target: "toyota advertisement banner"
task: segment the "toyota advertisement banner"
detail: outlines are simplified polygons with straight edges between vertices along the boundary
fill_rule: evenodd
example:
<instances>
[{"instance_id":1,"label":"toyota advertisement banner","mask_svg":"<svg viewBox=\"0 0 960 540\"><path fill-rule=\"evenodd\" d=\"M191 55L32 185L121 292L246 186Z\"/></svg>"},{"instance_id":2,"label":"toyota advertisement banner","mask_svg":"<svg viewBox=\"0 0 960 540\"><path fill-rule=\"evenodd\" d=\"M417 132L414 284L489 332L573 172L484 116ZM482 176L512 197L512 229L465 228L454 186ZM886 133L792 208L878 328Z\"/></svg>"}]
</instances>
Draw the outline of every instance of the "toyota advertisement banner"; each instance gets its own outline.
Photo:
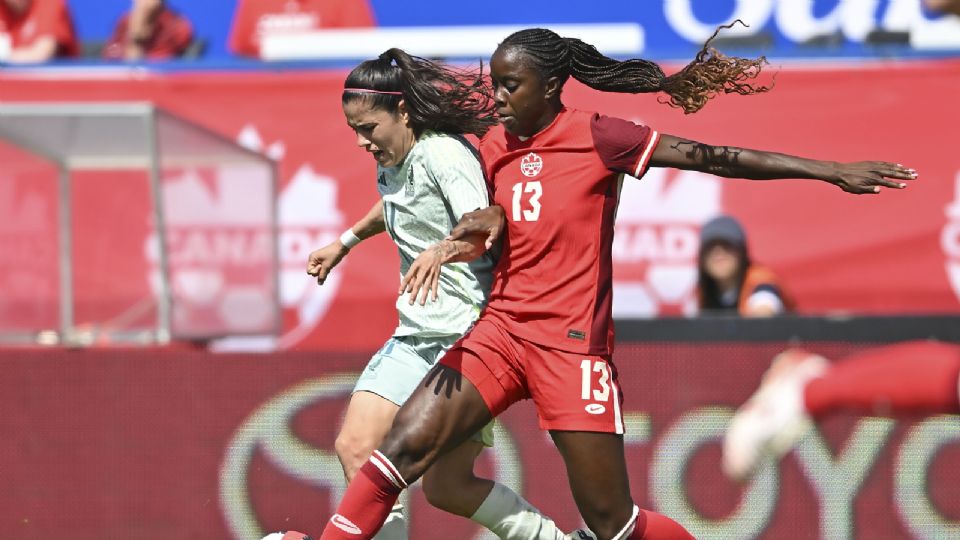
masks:
<instances>
[{"instance_id":1,"label":"toyota advertisement banner","mask_svg":"<svg viewBox=\"0 0 960 540\"><path fill-rule=\"evenodd\" d=\"M304 352L247 355L169 350L57 350L1 353L0 428L5 440L0 447L0 536L6 539L65 538L84 540L123 538L196 540L219 539L256 540L269 531L293 529L318 535L345 487L333 442L352 386L367 356ZM733 410L751 394L770 359L785 343L634 344L619 343L615 358L624 395L625 444L632 491L638 504L668 514L702 539L948 539L960 535L960 422L957 417L871 418L844 416L827 419L779 463L766 463L754 480L742 485L727 480L720 471L720 438ZM539 431L531 402L516 404L498 423L495 448L483 452L477 471L516 489L568 531L581 526L561 460L547 433ZM410 537L419 540L492 539L474 523L430 508L416 485L409 493ZM867 345L850 343L808 343L808 347L835 360Z\"/></svg>"}]
</instances>

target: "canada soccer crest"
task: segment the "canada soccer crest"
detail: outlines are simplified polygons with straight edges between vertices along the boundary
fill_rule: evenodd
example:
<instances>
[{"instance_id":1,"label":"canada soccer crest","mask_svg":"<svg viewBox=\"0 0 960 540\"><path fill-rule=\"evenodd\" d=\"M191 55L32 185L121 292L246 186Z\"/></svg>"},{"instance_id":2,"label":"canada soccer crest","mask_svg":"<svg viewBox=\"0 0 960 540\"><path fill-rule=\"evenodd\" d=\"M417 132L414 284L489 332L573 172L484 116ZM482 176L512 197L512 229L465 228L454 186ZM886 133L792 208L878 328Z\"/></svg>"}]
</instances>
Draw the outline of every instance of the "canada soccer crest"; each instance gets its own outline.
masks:
<instances>
[{"instance_id":1,"label":"canada soccer crest","mask_svg":"<svg viewBox=\"0 0 960 540\"><path fill-rule=\"evenodd\" d=\"M535 177L541 172L543 165L543 160L536 154L531 152L521 159L520 168L523 175L529 177Z\"/></svg>"}]
</instances>

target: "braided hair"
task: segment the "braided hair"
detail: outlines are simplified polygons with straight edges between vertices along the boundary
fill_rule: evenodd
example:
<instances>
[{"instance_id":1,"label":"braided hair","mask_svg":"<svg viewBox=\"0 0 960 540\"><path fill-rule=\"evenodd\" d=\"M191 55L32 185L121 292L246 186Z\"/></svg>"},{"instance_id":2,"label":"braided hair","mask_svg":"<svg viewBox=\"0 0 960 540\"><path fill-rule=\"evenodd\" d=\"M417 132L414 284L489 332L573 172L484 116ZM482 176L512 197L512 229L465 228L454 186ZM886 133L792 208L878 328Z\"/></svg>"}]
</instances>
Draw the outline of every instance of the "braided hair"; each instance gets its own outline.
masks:
<instances>
[{"instance_id":1,"label":"braided hair","mask_svg":"<svg viewBox=\"0 0 960 540\"><path fill-rule=\"evenodd\" d=\"M482 63L478 71L457 70L426 59L410 55L398 48L391 48L375 59L363 62L351 71L345 80L342 100L344 104L357 100L367 100L371 108L380 109L393 113L397 111L400 101L404 101L411 125L417 135L426 130L452 134L468 133L481 136L492 126L497 123L490 89L483 79Z\"/></svg>"},{"instance_id":2,"label":"braided hair","mask_svg":"<svg viewBox=\"0 0 960 540\"><path fill-rule=\"evenodd\" d=\"M644 59L616 60L603 55L594 46L575 38L564 38L549 30L540 28L522 30L510 35L500 44L500 48L516 47L522 51L544 78L557 77L562 86L570 76L595 89L608 92L641 93L664 92L667 97L660 100L689 114L699 111L709 99L720 93L754 94L768 91L772 87L752 84L747 80L757 77L767 62L765 57L750 59L727 56L709 46L721 29L731 28L738 20L728 25L719 27L705 43L693 61L677 73L667 76L658 64Z\"/></svg>"}]
</instances>

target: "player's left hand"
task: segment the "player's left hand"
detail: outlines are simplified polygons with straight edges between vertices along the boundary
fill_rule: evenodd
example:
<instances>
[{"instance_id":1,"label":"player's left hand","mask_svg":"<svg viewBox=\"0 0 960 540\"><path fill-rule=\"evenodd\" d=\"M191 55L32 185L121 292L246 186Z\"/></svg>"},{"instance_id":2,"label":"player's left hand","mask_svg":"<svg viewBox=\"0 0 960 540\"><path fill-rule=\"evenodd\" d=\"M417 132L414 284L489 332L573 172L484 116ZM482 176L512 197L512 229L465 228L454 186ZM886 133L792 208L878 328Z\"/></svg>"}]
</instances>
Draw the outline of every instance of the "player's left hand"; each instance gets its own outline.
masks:
<instances>
[{"instance_id":1,"label":"player's left hand","mask_svg":"<svg viewBox=\"0 0 960 540\"><path fill-rule=\"evenodd\" d=\"M413 306L419 296L420 305L426 305L428 294L434 302L438 300L439 279L442 265L455 255L456 246L453 242L445 240L426 248L413 262L402 280L398 294L402 295L409 292L409 304Z\"/></svg>"},{"instance_id":2,"label":"player's left hand","mask_svg":"<svg viewBox=\"0 0 960 540\"><path fill-rule=\"evenodd\" d=\"M857 194L875 194L880 192L882 188L903 189L907 185L899 180L913 180L917 178L916 170L907 168L902 165L885 162L871 161L864 162L844 163L837 164L836 170L829 181L847 192Z\"/></svg>"}]
</instances>

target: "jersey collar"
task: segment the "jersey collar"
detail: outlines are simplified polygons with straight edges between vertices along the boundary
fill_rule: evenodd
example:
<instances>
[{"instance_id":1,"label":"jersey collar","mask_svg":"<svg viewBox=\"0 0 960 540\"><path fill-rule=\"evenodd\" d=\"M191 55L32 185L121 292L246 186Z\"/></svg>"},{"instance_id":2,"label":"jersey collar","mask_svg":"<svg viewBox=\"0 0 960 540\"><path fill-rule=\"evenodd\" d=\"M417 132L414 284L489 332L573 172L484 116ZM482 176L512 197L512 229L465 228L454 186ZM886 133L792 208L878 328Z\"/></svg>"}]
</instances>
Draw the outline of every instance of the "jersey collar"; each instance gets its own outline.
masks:
<instances>
[{"instance_id":1,"label":"jersey collar","mask_svg":"<svg viewBox=\"0 0 960 540\"><path fill-rule=\"evenodd\" d=\"M507 139L510 146L530 144L545 133L549 131L557 124L561 117L567 113L568 109L563 105L553 120L546 126L535 134L525 138L521 138L512 134L504 129Z\"/></svg>"}]
</instances>

